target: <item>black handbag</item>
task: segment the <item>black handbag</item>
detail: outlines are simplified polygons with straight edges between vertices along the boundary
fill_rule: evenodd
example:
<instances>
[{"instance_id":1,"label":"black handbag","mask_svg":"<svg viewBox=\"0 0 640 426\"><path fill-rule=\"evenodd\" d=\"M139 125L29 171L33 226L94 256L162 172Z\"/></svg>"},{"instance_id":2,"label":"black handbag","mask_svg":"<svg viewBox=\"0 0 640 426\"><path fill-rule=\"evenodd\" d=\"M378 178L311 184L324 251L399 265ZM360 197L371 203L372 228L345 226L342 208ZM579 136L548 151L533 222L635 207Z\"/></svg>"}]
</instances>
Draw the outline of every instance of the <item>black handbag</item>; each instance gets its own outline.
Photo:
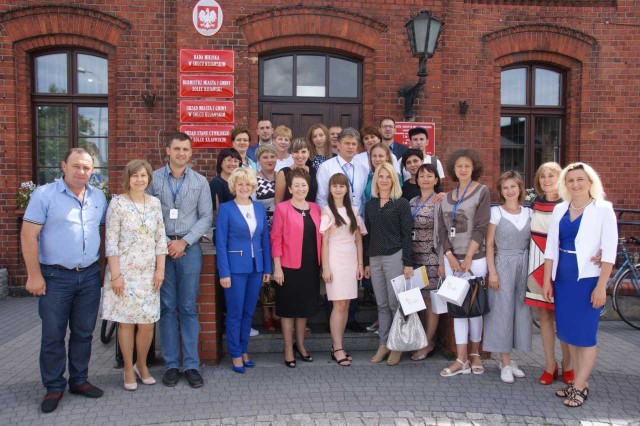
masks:
<instances>
[{"instance_id":1,"label":"black handbag","mask_svg":"<svg viewBox=\"0 0 640 426\"><path fill-rule=\"evenodd\" d=\"M448 302L448 314L454 318L470 318L482 316L490 312L490 309L488 304L487 285L483 277L477 277L469 280L470 288L461 307Z\"/></svg>"}]
</instances>

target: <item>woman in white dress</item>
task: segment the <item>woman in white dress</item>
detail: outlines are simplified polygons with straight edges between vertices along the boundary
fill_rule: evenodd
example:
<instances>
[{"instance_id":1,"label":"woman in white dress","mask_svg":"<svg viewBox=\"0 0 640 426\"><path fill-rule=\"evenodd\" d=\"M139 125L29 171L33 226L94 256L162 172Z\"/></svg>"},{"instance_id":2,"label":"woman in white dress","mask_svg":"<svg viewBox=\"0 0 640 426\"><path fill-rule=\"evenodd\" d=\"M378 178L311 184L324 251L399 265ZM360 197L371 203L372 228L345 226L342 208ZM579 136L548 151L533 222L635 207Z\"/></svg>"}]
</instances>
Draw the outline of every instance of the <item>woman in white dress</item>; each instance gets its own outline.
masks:
<instances>
[{"instance_id":1,"label":"woman in white dress","mask_svg":"<svg viewBox=\"0 0 640 426\"><path fill-rule=\"evenodd\" d=\"M159 291L164 278L165 262L167 247L164 225L160 201L144 192L151 185L152 173L150 164L143 160L132 160L125 166L123 188L125 193L111 200L107 213L105 242L108 264L103 291L103 319L118 322L118 339L124 362L124 389L132 391L137 389L136 376L145 384L150 385L156 382L150 375L146 365L146 359L153 337L154 326L160 315L160 302ZM133 364L134 340L136 348L137 364Z\"/></svg>"}]
</instances>

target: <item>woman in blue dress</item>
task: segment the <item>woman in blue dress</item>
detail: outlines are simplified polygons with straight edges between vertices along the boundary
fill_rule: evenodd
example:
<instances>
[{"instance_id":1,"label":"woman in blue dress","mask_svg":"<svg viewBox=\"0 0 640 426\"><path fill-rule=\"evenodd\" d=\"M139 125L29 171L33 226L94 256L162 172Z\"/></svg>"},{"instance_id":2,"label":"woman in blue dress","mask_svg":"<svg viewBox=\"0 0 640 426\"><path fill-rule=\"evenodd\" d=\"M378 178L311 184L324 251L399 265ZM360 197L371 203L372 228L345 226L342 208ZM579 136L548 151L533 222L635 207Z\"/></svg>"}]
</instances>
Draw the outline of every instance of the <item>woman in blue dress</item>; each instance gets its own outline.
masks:
<instances>
[{"instance_id":1,"label":"woman in blue dress","mask_svg":"<svg viewBox=\"0 0 640 426\"><path fill-rule=\"evenodd\" d=\"M617 240L617 228L616 217L610 202L604 200L604 192L598 174L586 163L572 163L563 170L558 181L559 196L565 201L554 207L545 254L543 297L547 300L555 299L556 330L558 339L568 344L575 375L574 382L556 392L556 396L564 399L564 406L579 407L586 401L589 393L588 379L595 364L597 347L596 336L600 312L606 301L606 284L616 258ZM590 260L601 251L601 264L595 264Z\"/></svg>"}]
</instances>

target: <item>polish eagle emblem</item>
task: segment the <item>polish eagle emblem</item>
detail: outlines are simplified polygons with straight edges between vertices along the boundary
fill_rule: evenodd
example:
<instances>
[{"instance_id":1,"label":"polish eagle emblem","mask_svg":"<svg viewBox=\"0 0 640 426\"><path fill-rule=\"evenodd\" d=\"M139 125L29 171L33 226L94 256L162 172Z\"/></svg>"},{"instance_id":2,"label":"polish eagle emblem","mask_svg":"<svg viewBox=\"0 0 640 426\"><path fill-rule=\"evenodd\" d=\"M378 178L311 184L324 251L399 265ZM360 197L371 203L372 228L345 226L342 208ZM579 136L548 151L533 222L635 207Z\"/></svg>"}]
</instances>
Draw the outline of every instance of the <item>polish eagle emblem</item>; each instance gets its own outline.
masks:
<instances>
[{"instance_id":1,"label":"polish eagle emblem","mask_svg":"<svg viewBox=\"0 0 640 426\"><path fill-rule=\"evenodd\" d=\"M217 15L217 10L214 8L205 7L207 8L200 9L198 16L199 20L200 27L206 29L215 28L217 23L218 16Z\"/></svg>"}]
</instances>

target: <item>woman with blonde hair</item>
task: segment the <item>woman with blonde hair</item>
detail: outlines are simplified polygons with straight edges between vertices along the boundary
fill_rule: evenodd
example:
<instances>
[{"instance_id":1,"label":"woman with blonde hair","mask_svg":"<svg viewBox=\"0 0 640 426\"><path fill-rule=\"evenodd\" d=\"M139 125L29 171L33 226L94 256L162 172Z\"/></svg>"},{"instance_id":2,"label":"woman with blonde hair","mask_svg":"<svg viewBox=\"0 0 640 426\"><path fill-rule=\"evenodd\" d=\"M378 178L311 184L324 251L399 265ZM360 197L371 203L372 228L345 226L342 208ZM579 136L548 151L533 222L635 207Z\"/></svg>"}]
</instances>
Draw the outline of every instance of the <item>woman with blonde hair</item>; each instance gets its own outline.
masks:
<instances>
[{"instance_id":1,"label":"woman with blonde hair","mask_svg":"<svg viewBox=\"0 0 640 426\"><path fill-rule=\"evenodd\" d=\"M605 200L602 184L598 175L589 165L579 162L568 165L561 173L558 182L559 195L564 201L554 208L545 253L543 296L549 302L553 296L555 304L556 330L558 339L568 344L575 373L574 382L556 392L556 396L564 398L564 406L579 407L586 401L589 393L588 379L596 362L597 342L596 337L600 313L606 301L606 287L617 253L618 234L616 217L611 203ZM594 263L591 258L601 251L601 263Z\"/></svg>"},{"instance_id":2,"label":"woman with blonde hair","mask_svg":"<svg viewBox=\"0 0 640 426\"><path fill-rule=\"evenodd\" d=\"M555 162L546 162L539 167L534 178L534 188L537 195L532 205L531 228L531 238L529 250L529 273L525 298L525 304L537 308L539 313L540 333L545 356L545 368L539 379L540 384L549 385L559 377L557 364L555 356L555 315L553 301L546 301L542 295L542 291L544 271L544 254L547 243L547 235L553 210L562 200L558 193L558 179L562 170L561 166ZM573 381L574 375L568 345L560 340L560 346L562 354L562 380L566 383Z\"/></svg>"},{"instance_id":3,"label":"woman with blonde hair","mask_svg":"<svg viewBox=\"0 0 640 426\"><path fill-rule=\"evenodd\" d=\"M392 279L404 274L407 279L413 275L413 245L412 241L413 221L408 200L403 198L397 172L390 163L384 162L377 167L373 177L372 192L373 198L365 204L365 228L369 231L364 240L365 277L371 278L377 303L379 326L379 346L377 352L371 359L370 363L380 363L387 357L387 365L395 365L400 362L401 352L390 351L386 346L393 317L398 307L398 301L391 283Z\"/></svg>"},{"instance_id":4,"label":"woman with blonde hair","mask_svg":"<svg viewBox=\"0 0 640 426\"><path fill-rule=\"evenodd\" d=\"M233 364L232 368L235 373L244 373L246 368L254 367L255 363L249 359L248 346L252 318L257 304L261 284L269 281L272 269L268 222L264 205L250 198L257 186L256 172L249 168L236 168L229 177L229 188L236 198L220 205L216 226L216 245L218 272L221 285L224 289L226 309L226 338Z\"/></svg>"},{"instance_id":5,"label":"woman with blonde hair","mask_svg":"<svg viewBox=\"0 0 640 426\"><path fill-rule=\"evenodd\" d=\"M325 125L318 122L310 127L307 134L306 139L309 149L309 157L315 170L317 171L320 165L325 161L333 156L329 131Z\"/></svg>"},{"instance_id":6,"label":"woman with blonde hair","mask_svg":"<svg viewBox=\"0 0 640 426\"><path fill-rule=\"evenodd\" d=\"M103 291L103 318L118 323L118 339L124 363L123 375L125 390L133 391L137 389L136 376L144 385L152 385L157 381L150 376L146 363L147 356L152 340L155 323L160 317L160 291L164 278L166 255L168 251L160 200L144 192L152 183L152 168L146 160L132 160L125 167L123 178L124 194L115 197L110 203L106 217L105 252L108 262ZM133 363L134 342L136 350L136 364Z\"/></svg>"}]
</instances>

